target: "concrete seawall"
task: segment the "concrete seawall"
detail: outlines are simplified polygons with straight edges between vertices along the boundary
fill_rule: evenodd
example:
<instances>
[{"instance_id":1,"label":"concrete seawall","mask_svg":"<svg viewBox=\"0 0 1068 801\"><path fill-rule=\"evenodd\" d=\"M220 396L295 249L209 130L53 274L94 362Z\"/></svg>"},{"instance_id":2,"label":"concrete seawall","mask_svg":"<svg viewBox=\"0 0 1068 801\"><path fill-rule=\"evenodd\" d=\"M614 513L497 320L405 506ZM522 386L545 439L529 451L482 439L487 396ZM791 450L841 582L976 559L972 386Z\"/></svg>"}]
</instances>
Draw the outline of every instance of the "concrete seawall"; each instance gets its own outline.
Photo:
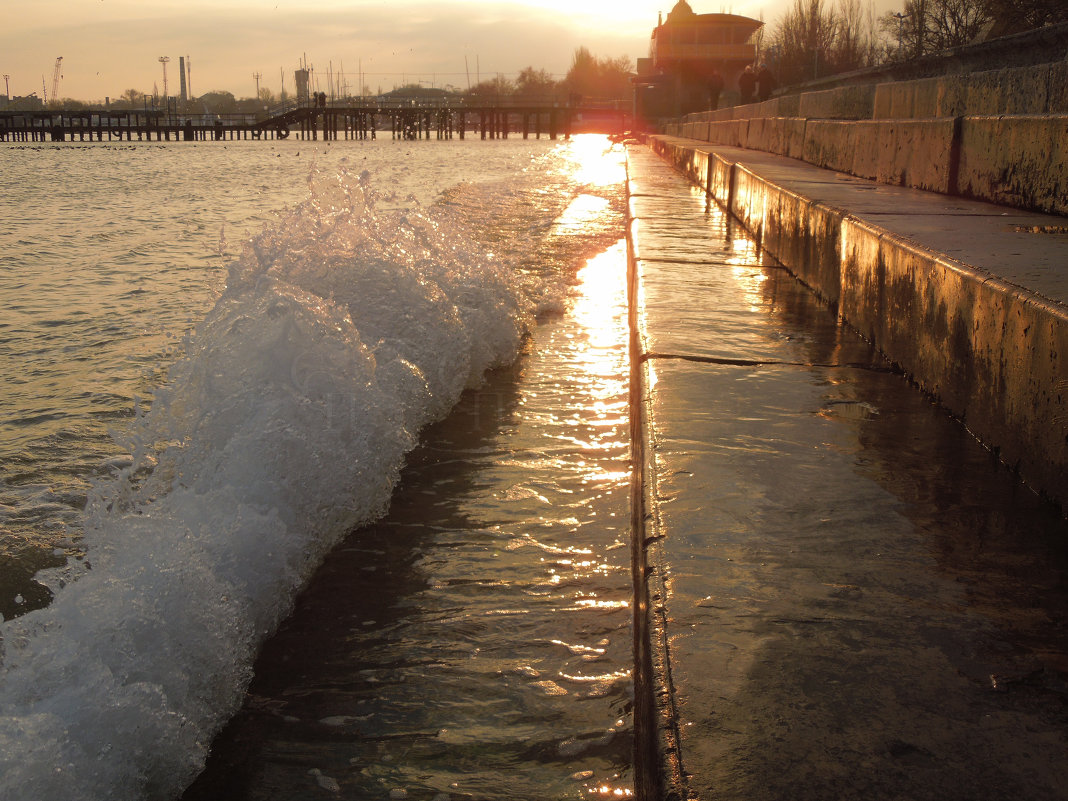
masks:
<instances>
[{"instance_id":1,"label":"concrete seawall","mask_svg":"<svg viewBox=\"0 0 1068 801\"><path fill-rule=\"evenodd\" d=\"M1068 499L1068 284L1068 240L1057 229L1062 219L865 182L778 156L665 136L649 137L650 146L744 223L762 247L835 308L838 314L953 414L1029 483L1063 505Z\"/></svg>"},{"instance_id":2,"label":"concrete seawall","mask_svg":"<svg viewBox=\"0 0 1068 801\"><path fill-rule=\"evenodd\" d=\"M878 182L944 193L1045 213L1068 215L1068 156L1063 145L1068 139L1068 63L1062 46L1047 54L1055 61L914 79L849 85L777 96L767 101L692 114L664 125L668 134L717 144L775 153ZM1067 24L1050 35L1057 41L1068 35Z\"/></svg>"},{"instance_id":3,"label":"concrete seawall","mask_svg":"<svg viewBox=\"0 0 1068 801\"><path fill-rule=\"evenodd\" d=\"M922 119L841 120L793 116L774 116L720 121L705 119L705 115L693 115L685 121L669 127L669 134L719 145L747 148L800 159L814 165L889 184L953 194L1045 213L1068 214L1068 154L1061 145L1068 140L1068 114L1020 116L944 116Z\"/></svg>"},{"instance_id":4,"label":"concrete seawall","mask_svg":"<svg viewBox=\"0 0 1068 801\"><path fill-rule=\"evenodd\" d=\"M969 387L998 394L984 362L1002 360L1003 384L1064 385L1055 345L1034 326L1055 325L1063 305L1022 288L1066 298L1064 242L1015 230L1043 218L868 182L768 155L677 140L653 142L670 162L640 144L628 145L628 267L630 320L635 773L635 797L659 801L717 798L756 801L825 801L830 798L909 798L918 801L973 801L978 798L1063 799L1068 780L1066 714L1068 523L1061 510L1027 489L968 430L893 369L872 343L919 358L909 371L932 370L953 390ZM1053 411L1029 447L1066 437L1064 418ZM978 352L1003 340L1031 348L1032 356ZM1052 313L1027 324L1018 321L1028 306ZM976 253L998 278L967 264ZM731 204L730 216L697 182ZM854 309L853 327L833 309Z\"/></svg>"}]
</instances>

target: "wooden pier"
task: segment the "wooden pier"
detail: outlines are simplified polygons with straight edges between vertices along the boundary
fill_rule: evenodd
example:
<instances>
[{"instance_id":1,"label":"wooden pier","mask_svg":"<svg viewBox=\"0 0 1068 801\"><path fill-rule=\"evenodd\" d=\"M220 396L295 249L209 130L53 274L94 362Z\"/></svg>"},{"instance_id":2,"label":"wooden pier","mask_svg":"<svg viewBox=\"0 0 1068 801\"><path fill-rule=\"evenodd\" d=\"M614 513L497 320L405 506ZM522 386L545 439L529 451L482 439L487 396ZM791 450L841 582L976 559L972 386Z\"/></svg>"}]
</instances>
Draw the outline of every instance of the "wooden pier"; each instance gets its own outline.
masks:
<instances>
[{"instance_id":1,"label":"wooden pier","mask_svg":"<svg viewBox=\"0 0 1068 801\"><path fill-rule=\"evenodd\" d=\"M620 135L629 127L630 113L621 109L590 106L526 105L405 105L365 102L319 106L306 104L285 109L260 120L251 115L211 116L166 114L160 111L92 111L88 112L0 111L0 141L24 142L269 140L295 137L305 140L376 139L380 134L395 139L465 139L470 133L484 140L506 138L511 134L555 139L584 131Z\"/></svg>"}]
</instances>

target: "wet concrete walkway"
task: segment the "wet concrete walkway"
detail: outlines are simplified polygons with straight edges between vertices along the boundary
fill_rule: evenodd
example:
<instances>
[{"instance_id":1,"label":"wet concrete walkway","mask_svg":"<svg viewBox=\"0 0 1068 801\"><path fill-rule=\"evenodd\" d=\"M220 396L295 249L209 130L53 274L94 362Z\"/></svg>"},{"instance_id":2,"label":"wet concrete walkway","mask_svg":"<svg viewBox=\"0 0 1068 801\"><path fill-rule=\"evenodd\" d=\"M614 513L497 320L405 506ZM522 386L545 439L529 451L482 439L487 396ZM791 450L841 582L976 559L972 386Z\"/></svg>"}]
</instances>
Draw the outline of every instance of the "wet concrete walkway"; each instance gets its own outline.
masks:
<instances>
[{"instance_id":1,"label":"wet concrete walkway","mask_svg":"<svg viewBox=\"0 0 1068 801\"><path fill-rule=\"evenodd\" d=\"M640 650L636 686L640 794L703 799L1068 799L1068 529L1057 508L1039 499L950 416L916 389L788 272L760 254L744 230L646 147L629 148L632 311L637 389L632 410L642 468L638 573L646 579L635 608Z\"/></svg>"}]
</instances>

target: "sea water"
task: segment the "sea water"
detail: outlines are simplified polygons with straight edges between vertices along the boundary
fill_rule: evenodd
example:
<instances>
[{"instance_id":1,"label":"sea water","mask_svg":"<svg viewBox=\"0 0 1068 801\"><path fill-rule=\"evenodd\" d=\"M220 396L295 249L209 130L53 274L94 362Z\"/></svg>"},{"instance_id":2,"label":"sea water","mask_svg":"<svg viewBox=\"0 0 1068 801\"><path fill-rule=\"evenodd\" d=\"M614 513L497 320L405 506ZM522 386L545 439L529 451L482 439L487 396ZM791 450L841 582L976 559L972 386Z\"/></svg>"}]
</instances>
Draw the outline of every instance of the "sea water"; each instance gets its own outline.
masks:
<instances>
[{"instance_id":1,"label":"sea water","mask_svg":"<svg viewBox=\"0 0 1068 801\"><path fill-rule=\"evenodd\" d=\"M384 515L405 461L426 425L444 417L492 368L512 364L545 315L568 314L579 268L602 251L620 253L621 160L604 139L581 137L572 142L527 141L469 142L238 143L8 146L0 150L7 185L0 287L5 309L0 328L0 609L5 616L0 684L0 798L167 798L176 796L200 771L212 737L239 706L257 653L329 550L354 528ZM539 518L558 513L527 498L513 500ZM536 542L530 554L559 547Z\"/></svg>"}]
</instances>

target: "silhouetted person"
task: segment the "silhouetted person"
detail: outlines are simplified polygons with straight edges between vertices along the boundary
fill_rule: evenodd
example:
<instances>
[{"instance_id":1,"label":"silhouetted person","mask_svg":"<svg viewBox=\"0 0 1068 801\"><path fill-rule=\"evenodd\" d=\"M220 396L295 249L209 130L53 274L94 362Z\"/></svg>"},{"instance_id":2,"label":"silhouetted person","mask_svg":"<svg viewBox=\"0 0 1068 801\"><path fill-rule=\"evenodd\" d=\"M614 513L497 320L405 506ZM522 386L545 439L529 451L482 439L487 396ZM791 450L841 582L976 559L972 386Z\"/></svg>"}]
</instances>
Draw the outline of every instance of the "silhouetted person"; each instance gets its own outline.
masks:
<instances>
[{"instance_id":1,"label":"silhouetted person","mask_svg":"<svg viewBox=\"0 0 1068 801\"><path fill-rule=\"evenodd\" d=\"M709 109L713 111L717 110L719 101L720 95L724 87L724 80L721 74L717 70L713 68L709 78L708 86L709 90Z\"/></svg>"},{"instance_id":2,"label":"silhouetted person","mask_svg":"<svg viewBox=\"0 0 1068 801\"><path fill-rule=\"evenodd\" d=\"M777 84L772 73L766 64L761 64L756 74L757 93L761 102L766 101L771 95Z\"/></svg>"},{"instance_id":3,"label":"silhouetted person","mask_svg":"<svg viewBox=\"0 0 1068 801\"><path fill-rule=\"evenodd\" d=\"M738 84L740 93L740 103L743 105L748 104L753 102L756 85L756 76L751 65L747 65L738 80Z\"/></svg>"}]
</instances>

